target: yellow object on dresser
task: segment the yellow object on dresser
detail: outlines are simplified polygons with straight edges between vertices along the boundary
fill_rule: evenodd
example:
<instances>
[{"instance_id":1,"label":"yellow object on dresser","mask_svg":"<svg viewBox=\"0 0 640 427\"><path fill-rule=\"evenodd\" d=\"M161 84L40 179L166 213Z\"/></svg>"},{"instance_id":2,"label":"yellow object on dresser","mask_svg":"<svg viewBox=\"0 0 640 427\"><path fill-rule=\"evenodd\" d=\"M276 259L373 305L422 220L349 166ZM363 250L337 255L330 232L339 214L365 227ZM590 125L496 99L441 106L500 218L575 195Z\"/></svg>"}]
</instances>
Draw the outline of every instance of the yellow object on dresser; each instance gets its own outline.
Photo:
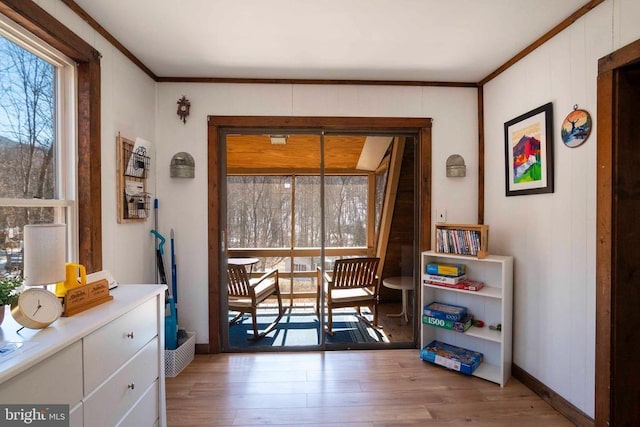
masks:
<instances>
[{"instance_id":1,"label":"yellow object on dresser","mask_svg":"<svg viewBox=\"0 0 640 427\"><path fill-rule=\"evenodd\" d=\"M75 263L65 263L65 281L57 283L55 289L55 295L58 297L65 297L66 293L70 290L78 287L86 285L86 271L85 266Z\"/></svg>"}]
</instances>

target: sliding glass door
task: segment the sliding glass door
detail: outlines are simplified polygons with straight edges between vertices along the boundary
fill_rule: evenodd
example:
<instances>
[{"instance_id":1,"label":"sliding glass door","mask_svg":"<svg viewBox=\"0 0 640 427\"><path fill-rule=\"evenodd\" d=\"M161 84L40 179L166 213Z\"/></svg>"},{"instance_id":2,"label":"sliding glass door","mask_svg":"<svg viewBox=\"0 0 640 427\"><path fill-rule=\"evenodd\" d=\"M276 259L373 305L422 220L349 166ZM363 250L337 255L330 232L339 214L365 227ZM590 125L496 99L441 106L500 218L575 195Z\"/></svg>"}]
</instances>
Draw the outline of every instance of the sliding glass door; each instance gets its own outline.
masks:
<instances>
[{"instance_id":1,"label":"sliding glass door","mask_svg":"<svg viewBox=\"0 0 640 427\"><path fill-rule=\"evenodd\" d=\"M334 269L336 260L354 258L382 258L376 275L381 276L384 268L381 239L389 239L390 216L384 211L390 207L388 182L392 153L397 153L398 137L315 133L263 129L224 135L224 182L221 222L224 237L221 264L223 270L232 265L241 265L251 288L255 286L256 294L239 295L238 277L221 274L229 282L220 287L224 302L223 313L228 311L228 324L222 330L223 349L227 351L275 351L284 349L373 348L390 344L393 340L386 331L392 330L406 338L405 344L414 340L412 323L405 322L410 332L403 335L389 322L402 323L400 319L387 318L384 313L399 308L398 295L386 289L386 298L394 309L379 308L379 323L386 323L387 327L373 327L373 309L341 306L332 310L332 334L324 333L327 320L325 286ZM280 299L273 289L273 279L264 279L265 275L276 270ZM385 293L381 279L375 292Z\"/></svg>"}]
</instances>

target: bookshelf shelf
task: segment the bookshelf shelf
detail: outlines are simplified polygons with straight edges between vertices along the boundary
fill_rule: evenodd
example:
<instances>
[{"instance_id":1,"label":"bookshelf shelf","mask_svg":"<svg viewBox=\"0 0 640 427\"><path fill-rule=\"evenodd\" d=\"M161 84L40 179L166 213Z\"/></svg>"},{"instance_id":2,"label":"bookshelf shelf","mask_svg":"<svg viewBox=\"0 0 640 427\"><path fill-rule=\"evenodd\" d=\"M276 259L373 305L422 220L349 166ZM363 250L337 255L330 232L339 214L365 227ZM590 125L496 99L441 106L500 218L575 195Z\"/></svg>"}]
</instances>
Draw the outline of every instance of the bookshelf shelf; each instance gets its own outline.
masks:
<instances>
[{"instance_id":1,"label":"bookshelf shelf","mask_svg":"<svg viewBox=\"0 0 640 427\"><path fill-rule=\"evenodd\" d=\"M436 238L435 247L437 253L443 253L467 257L485 258L488 254L488 244L489 226L482 224L449 224L443 223L435 225L435 234Z\"/></svg>"},{"instance_id":2,"label":"bookshelf shelf","mask_svg":"<svg viewBox=\"0 0 640 427\"><path fill-rule=\"evenodd\" d=\"M512 353L512 310L513 288L513 257L509 256L488 255L482 258L426 251L421 253L421 268L423 283L421 295L422 308L434 301L466 307L475 318L485 321L485 326L481 328L473 326L463 333L423 324L421 326L421 349L434 340L436 340L483 353L485 359L473 373L473 375L504 386L511 375ZM468 279L485 282L485 286L478 291L463 290L424 283L427 263L456 264L465 264ZM488 326L501 323L502 331L492 330Z\"/></svg>"},{"instance_id":3,"label":"bookshelf shelf","mask_svg":"<svg viewBox=\"0 0 640 427\"><path fill-rule=\"evenodd\" d=\"M435 285L429 284L424 284L424 287L427 287L435 289L445 289L451 292L457 292L469 294L478 295L486 297L499 299L502 298L502 289L497 287L489 286L485 285L483 288L478 291L471 291L460 289L450 288L446 288L442 286Z\"/></svg>"},{"instance_id":4,"label":"bookshelf shelf","mask_svg":"<svg viewBox=\"0 0 640 427\"><path fill-rule=\"evenodd\" d=\"M485 326L481 328L473 326L464 332L471 336L499 343L503 342L502 341L502 334L500 331L492 330Z\"/></svg>"}]
</instances>

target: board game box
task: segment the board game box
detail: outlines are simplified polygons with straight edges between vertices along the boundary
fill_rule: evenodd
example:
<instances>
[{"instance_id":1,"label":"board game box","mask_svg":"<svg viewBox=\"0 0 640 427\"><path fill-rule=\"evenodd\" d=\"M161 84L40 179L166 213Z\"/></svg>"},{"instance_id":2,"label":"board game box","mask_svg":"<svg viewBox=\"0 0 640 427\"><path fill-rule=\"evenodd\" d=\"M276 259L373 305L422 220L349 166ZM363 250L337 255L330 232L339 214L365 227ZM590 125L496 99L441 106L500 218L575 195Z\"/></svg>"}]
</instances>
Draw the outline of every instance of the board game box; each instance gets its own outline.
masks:
<instances>
[{"instance_id":1,"label":"board game box","mask_svg":"<svg viewBox=\"0 0 640 427\"><path fill-rule=\"evenodd\" d=\"M466 273L466 265L462 264L454 264L432 263L427 264L425 274L436 275L448 276L452 276L456 277Z\"/></svg>"},{"instance_id":2,"label":"board game box","mask_svg":"<svg viewBox=\"0 0 640 427\"><path fill-rule=\"evenodd\" d=\"M463 275L452 277L454 276L445 276L441 275L427 274L424 278L425 281L438 283L449 284L456 284L466 279L467 278L466 274L461 274Z\"/></svg>"},{"instance_id":3,"label":"board game box","mask_svg":"<svg viewBox=\"0 0 640 427\"><path fill-rule=\"evenodd\" d=\"M424 284L432 285L450 288L465 290L473 291L477 291L483 288L484 284L483 282L470 280L466 278L454 284L453 284L428 280L423 280Z\"/></svg>"},{"instance_id":4,"label":"board game box","mask_svg":"<svg viewBox=\"0 0 640 427\"><path fill-rule=\"evenodd\" d=\"M423 315L422 318L422 324L429 325L458 332L464 332L468 330L471 326L473 321L473 316L469 314L465 318L460 321L456 321L440 319L434 317Z\"/></svg>"},{"instance_id":5,"label":"board game box","mask_svg":"<svg viewBox=\"0 0 640 427\"><path fill-rule=\"evenodd\" d=\"M466 316L467 312L467 308L465 307L448 304L441 303L437 302L433 302L423 307L423 315L445 320L460 321Z\"/></svg>"},{"instance_id":6,"label":"board game box","mask_svg":"<svg viewBox=\"0 0 640 427\"><path fill-rule=\"evenodd\" d=\"M483 360L483 354L456 346L455 346L435 340L421 350L420 357L424 361L440 365L467 375L471 375Z\"/></svg>"}]
</instances>

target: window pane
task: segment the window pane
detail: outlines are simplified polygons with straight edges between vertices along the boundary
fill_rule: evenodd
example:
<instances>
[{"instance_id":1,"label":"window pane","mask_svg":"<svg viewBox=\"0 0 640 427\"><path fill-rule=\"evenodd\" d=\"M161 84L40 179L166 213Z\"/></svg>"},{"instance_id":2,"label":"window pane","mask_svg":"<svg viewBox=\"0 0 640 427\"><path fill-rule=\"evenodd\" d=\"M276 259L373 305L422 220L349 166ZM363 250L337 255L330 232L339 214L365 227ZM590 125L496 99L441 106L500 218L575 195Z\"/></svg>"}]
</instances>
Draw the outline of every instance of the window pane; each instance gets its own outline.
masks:
<instances>
[{"instance_id":1,"label":"window pane","mask_svg":"<svg viewBox=\"0 0 640 427\"><path fill-rule=\"evenodd\" d=\"M26 224L48 223L61 222L59 221L54 221L54 214L55 208L31 207L27 208L23 207L2 207L0 210L0 276L11 274L15 274L22 275L23 267L23 229Z\"/></svg>"},{"instance_id":2,"label":"window pane","mask_svg":"<svg viewBox=\"0 0 640 427\"><path fill-rule=\"evenodd\" d=\"M309 248L314 247L319 248L321 244L321 220L320 197L320 176L296 176L295 181L295 247L300 248Z\"/></svg>"},{"instance_id":3,"label":"window pane","mask_svg":"<svg viewBox=\"0 0 640 427\"><path fill-rule=\"evenodd\" d=\"M0 197L29 199L34 198L49 199L56 198L54 160L56 152L55 141L55 70L54 66L5 38L0 35L0 113Z\"/></svg>"},{"instance_id":4,"label":"window pane","mask_svg":"<svg viewBox=\"0 0 640 427\"><path fill-rule=\"evenodd\" d=\"M287 176L227 176L227 212L228 242L229 248L281 248L290 246L291 226L291 178Z\"/></svg>"},{"instance_id":5,"label":"window pane","mask_svg":"<svg viewBox=\"0 0 640 427\"><path fill-rule=\"evenodd\" d=\"M376 243L379 237L381 216L384 204L384 199L386 190L386 186L388 177L388 167L384 167L382 170L376 173L375 182L375 223L374 227L375 235Z\"/></svg>"},{"instance_id":6,"label":"window pane","mask_svg":"<svg viewBox=\"0 0 640 427\"><path fill-rule=\"evenodd\" d=\"M325 244L329 247L366 247L366 241L368 182L368 176L325 176L325 219L326 235Z\"/></svg>"}]
</instances>

